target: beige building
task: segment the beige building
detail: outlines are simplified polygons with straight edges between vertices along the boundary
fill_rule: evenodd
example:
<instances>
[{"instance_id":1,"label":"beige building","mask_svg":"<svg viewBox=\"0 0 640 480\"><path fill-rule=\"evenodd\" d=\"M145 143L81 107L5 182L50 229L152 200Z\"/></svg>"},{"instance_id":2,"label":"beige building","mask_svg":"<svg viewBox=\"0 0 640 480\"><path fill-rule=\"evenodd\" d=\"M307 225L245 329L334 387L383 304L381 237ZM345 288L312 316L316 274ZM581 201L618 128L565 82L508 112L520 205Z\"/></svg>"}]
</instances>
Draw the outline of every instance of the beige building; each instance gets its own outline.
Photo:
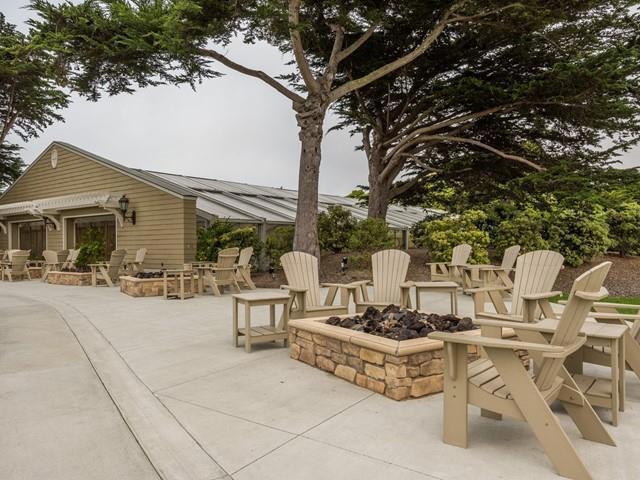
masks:
<instances>
[{"instance_id":1,"label":"beige building","mask_svg":"<svg viewBox=\"0 0 640 480\"><path fill-rule=\"evenodd\" d=\"M215 218L225 219L239 225L254 225L263 240L271 228L280 225L294 225L298 192L291 190L129 168L66 143L54 141L0 197L0 250L11 249L32 250L32 258L40 258L43 249L58 250L78 248L89 229L102 235L108 251L117 248L126 249L131 258L141 246L148 249L145 265L149 268L176 267L194 260L196 249L196 229L198 225L205 226ZM423 220L429 212L419 208L390 206L386 221L398 234L399 243L408 244L408 231L417 222ZM320 194L318 211L325 211L330 205L340 205L348 210L358 219L366 218L368 210L354 199ZM126 210L121 208L127 201Z\"/></svg>"}]
</instances>

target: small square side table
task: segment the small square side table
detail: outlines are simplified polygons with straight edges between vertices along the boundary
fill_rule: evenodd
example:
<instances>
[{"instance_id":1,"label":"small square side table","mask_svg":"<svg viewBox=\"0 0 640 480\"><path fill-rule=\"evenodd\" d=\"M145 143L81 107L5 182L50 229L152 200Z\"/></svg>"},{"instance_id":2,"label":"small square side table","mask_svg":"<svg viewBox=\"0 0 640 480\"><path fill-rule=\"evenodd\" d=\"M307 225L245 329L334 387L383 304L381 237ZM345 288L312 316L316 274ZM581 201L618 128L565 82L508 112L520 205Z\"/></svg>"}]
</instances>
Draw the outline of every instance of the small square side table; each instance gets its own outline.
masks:
<instances>
[{"instance_id":1,"label":"small square side table","mask_svg":"<svg viewBox=\"0 0 640 480\"><path fill-rule=\"evenodd\" d=\"M257 343L270 342L280 340L284 340L284 346L288 345L288 305L290 301L290 295L274 292L252 292L232 295L233 329L233 343L235 347L239 346L239 337L244 335L244 344L245 352L250 353L252 344ZM269 306L270 318L270 324L267 326L252 326L251 321L251 308L259 306ZM238 328L238 305L244 305L244 315L245 323L244 328ZM280 321L276 326L275 317L275 313L276 305L282 305L283 311Z\"/></svg>"}]
</instances>

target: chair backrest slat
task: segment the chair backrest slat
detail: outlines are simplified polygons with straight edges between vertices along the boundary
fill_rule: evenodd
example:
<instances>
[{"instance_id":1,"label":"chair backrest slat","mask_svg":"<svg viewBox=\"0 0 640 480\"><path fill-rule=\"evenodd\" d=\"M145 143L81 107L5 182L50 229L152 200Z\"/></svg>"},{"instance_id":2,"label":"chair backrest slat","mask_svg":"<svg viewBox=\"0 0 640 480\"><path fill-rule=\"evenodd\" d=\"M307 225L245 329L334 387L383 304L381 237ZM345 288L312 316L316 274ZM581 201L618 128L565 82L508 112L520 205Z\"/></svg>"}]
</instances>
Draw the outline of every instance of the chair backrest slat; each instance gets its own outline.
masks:
<instances>
[{"instance_id":1,"label":"chair backrest slat","mask_svg":"<svg viewBox=\"0 0 640 480\"><path fill-rule=\"evenodd\" d=\"M246 247L241 250L238 259L237 264L240 266L244 267L248 267L250 261L253 254L253 247Z\"/></svg>"},{"instance_id":2,"label":"chair backrest slat","mask_svg":"<svg viewBox=\"0 0 640 480\"><path fill-rule=\"evenodd\" d=\"M147 251L147 249L145 248L139 248L136 252L135 258L135 262L138 263L142 263L144 262Z\"/></svg>"},{"instance_id":3,"label":"chair backrest slat","mask_svg":"<svg viewBox=\"0 0 640 480\"><path fill-rule=\"evenodd\" d=\"M557 346L567 346L575 341L589 313L594 301L581 298L575 295L576 291L592 293L599 293L611 266L612 262L604 262L582 274L575 280L568 300L550 344ZM565 360L563 357L559 359L545 359L542 363L535 382L541 390L548 389L552 384Z\"/></svg>"},{"instance_id":4,"label":"chair backrest slat","mask_svg":"<svg viewBox=\"0 0 640 480\"><path fill-rule=\"evenodd\" d=\"M468 244L460 244L453 248L452 253L451 265L460 266L466 265L472 250L472 247Z\"/></svg>"},{"instance_id":5,"label":"chair backrest slat","mask_svg":"<svg viewBox=\"0 0 640 480\"><path fill-rule=\"evenodd\" d=\"M58 255L56 251L50 250L44 250L43 252L43 256L47 264L55 264L60 263Z\"/></svg>"},{"instance_id":6,"label":"chair backrest slat","mask_svg":"<svg viewBox=\"0 0 640 480\"><path fill-rule=\"evenodd\" d=\"M374 301L377 303L386 303L399 305L402 300L401 295L400 284L406 281L407 274L410 261L410 256L405 252L393 249L378 252L372 255L372 272L374 295Z\"/></svg>"},{"instance_id":7,"label":"chair backrest slat","mask_svg":"<svg viewBox=\"0 0 640 480\"><path fill-rule=\"evenodd\" d=\"M12 274L24 274L27 270L27 264L29 257L29 253L26 251L18 250L13 252L11 259L11 270Z\"/></svg>"},{"instance_id":8,"label":"chair backrest slat","mask_svg":"<svg viewBox=\"0 0 640 480\"><path fill-rule=\"evenodd\" d=\"M231 248L223 249L218 254L216 266L222 270L216 270L215 275L216 281L221 282L225 282L235 277L235 271L225 269L232 269L237 260L239 254L239 250L236 246Z\"/></svg>"},{"instance_id":9,"label":"chair backrest slat","mask_svg":"<svg viewBox=\"0 0 640 480\"><path fill-rule=\"evenodd\" d=\"M507 248L504 253L501 265L501 269L509 270L513 268L520 252L521 247L518 245L514 245Z\"/></svg>"},{"instance_id":10,"label":"chair backrest slat","mask_svg":"<svg viewBox=\"0 0 640 480\"><path fill-rule=\"evenodd\" d=\"M62 250L56 252L57 258L57 262L55 263L63 263L67 258L69 254L69 250Z\"/></svg>"},{"instance_id":11,"label":"chair backrest slat","mask_svg":"<svg viewBox=\"0 0 640 480\"><path fill-rule=\"evenodd\" d=\"M516 262L516 269L512 299L511 314L516 315L521 315L523 308L523 295L548 292L552 289L564 261L564 257L557 252L545 250L538 250L521 255Z\"/></svg>"},{"instance_id":12,"label":"chair backrest slat","mask_svg":"<svg viewBox=\"0 0 640 480\"><path fill-rule=\"evenodd\" d=\"M294 251L284 254L280 259L287 281L288 285L294 288L306 290L305 302L307 306L320 306L320 289L318 263L318 259L314 256L303 252Z\"/></svg>"}]
</instances>

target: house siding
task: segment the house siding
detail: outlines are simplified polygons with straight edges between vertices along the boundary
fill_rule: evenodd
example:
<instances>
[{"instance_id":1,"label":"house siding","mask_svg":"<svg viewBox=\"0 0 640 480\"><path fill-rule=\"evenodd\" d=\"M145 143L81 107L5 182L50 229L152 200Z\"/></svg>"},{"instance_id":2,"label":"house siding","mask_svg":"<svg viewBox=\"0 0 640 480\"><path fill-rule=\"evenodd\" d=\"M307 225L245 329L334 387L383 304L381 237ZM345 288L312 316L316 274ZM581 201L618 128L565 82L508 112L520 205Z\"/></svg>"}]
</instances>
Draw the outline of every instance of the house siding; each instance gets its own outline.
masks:
<instances>
[{"instance_id":1,"label":"house siding","mask_svg":"<svg viewBox=\"0 0 640 480\"><path fill-rule=\"evenodd\" d=\"M173 268L192 261L195 257L196 219L195 199L179 197L115 170L59 145L52 144L35 162L29 169L6 193L0 200L0 205L5 204L92 191L126 194L130 201L129 213L135 209L137 217L135 227L127 221L123 227L117 226L117 247L128 251L127 260L132 260L138 248L148 248L145 265L150 268L158 268L162 265ZM65 238L64 231L47 231L47 249L60 250L70 246L70 240ZM98 207L89 209L65 210L61 212L62 217L68 217L108 213ZM52 168L50 161L50 150L56 147L58 154L57 168ZM8 249L8 236L0 232L0 249ZM17 216L6 219L10 221L30 217ZM64 228L68 230L67 222L63 222Z\"/></svg>"}]
</instances>

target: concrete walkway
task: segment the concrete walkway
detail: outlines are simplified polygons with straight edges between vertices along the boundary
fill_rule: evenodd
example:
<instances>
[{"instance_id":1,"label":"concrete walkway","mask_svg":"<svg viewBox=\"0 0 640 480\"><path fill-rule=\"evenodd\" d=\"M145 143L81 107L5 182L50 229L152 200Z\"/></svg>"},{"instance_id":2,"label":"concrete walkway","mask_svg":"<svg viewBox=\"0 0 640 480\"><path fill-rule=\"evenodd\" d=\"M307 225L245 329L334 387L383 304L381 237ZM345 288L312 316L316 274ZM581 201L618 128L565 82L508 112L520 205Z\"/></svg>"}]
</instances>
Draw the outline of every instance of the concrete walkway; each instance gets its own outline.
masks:
<instances>
[{"instance_id":1,"label":"concrete walkway","mask_svg":"<svg viewBox=\"0 0 640 480\"><path fill-rule=\"evenodd\" d=\"M231 346L231 296L205 296L182 302L156 298L134 299L119 293L117 289L51 286L35 281L0 285L0 294L39 299L57 310L74 329L126 420L163 478L173 478L171 472L158 467L164 461L158 453L150 454L146 445L171 453L176 463L190 456L202 467L182 472L182 478L209 480L219 474L239 480L303 479L485 479L502 478L534 479L557 478L549 462L525 423L508 420L498 422L480 417L475 408L470 411L470 446L466 450L444 445L441 440L442 395L397 403L289 358L287 350L273 345L257 346L251 355ZM640 420L640 381L628 374L626 409L617 428L606 425L618 443L617 449L583 440L567 415L560 413L560 419L594 478L640 479L640 464L634 460L638 448ZM445 313L449 297L434 295L423 300L424 308ZM469 313L472 307L468 297L459 296L461 311ZM11 453L11 462L17 466L29 460ZM116 476L110 478L146 478L144 473ZM1 328L16 321L0 315ZM145 421L137 408L154 414ZM12 477L3 474L0 478L39 478L35 476ZM2 386L0 401L4 401L6 388ZM608 411L599 412L609 422ZM5 355L5 343L1 344L0 354ZM172 424L164 428L156 422Z\"/></svg>"}]
</instances>

